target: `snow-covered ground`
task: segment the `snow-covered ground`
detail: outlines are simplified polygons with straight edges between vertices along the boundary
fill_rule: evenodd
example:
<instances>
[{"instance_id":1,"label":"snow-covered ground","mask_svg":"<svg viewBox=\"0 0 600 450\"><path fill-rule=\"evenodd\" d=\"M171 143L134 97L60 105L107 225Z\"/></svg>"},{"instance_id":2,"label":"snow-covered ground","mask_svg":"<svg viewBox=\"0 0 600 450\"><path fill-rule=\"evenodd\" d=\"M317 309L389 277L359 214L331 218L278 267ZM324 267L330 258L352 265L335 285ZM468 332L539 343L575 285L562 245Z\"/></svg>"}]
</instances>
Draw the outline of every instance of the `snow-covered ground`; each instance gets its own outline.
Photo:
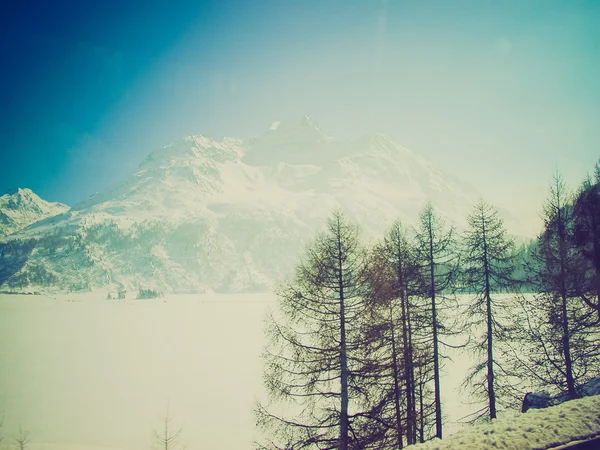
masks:
<instances>
[{"instance_id":1,"label":"snow-covered ground","mask_svg":"<svg viewBox=\"0 0 600 450\"><path fill-rule=\"evenodd\" d=\"M168 408L175 427L182 429L182 440L191 448L249 450L255 437L253 410L254 401L262 392L262 366L259 356L263 347L263 318L275 299L273 294L205 295L181 295L152 300L106 301L104 293L92 294L75 294L52 297L0 295L0 413L5 415L4 431L5 441L11 441L20 424L31 433L31 450L147 450L153 442L153 429L158 429ZM457 420L482 407L478 404L470 405L466 396L458 388L471 363L468 356L455 349L446 362L442 384L446 436L461 428Z\"/></svg>"},{"instance_id":2,"label":"snow-covered ground","mask_svg":"<svg viewBox=\"0 0 600 450\"><path fill-rule=\"evenodd\" d=\"M600 396L593 396L566 402L562 404L544 409L532 410L522 414L495 420L491 423L470 427L462 430L457 433L442 440L435 440L416 446L414 450L449 450L458 449L465 450L496 449L519 450L548 449L574 441L600 435Z\"/></svg>"},{"instance_id":3,"label":"snow-covered ground","mask_svg":"<svg viewBox=\"0 0 600 450\"><path fill-rule=\"evenodd\" d=\"M225 449L250 449L254 430L253 403L263 384L259 356L263 346L262 320L273 295L180 296L157 300L105 301L102 295L69 295L55 298L40 296L1 296L0 300L0 416L4 413L4 443L11 441L21 423L31 434L31 450L98 450L102 447L118 450L149 449L153 441L153 429L160 429L162 419L168 408L174 427L182 429L182 441L189 444L188 448Z\"/></svg>"}]
</instances>

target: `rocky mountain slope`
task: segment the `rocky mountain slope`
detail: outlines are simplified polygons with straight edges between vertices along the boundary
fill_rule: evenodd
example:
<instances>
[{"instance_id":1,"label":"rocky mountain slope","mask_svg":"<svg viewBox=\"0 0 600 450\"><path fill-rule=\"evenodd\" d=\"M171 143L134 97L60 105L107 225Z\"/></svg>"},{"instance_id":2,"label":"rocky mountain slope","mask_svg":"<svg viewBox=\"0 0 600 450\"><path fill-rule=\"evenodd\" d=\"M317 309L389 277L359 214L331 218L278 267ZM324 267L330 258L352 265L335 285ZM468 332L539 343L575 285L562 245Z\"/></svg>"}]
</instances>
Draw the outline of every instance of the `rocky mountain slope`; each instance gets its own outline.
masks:
<instances>
[{"instance_id":1,"label":"rocky mountain slope","mask_svg":"<svg viewBox=\"0 0 600 450\"><path fill-rule=\"evenodd\" d=\"M64 290L86 290L102 286L129 291L150 290L164 292L240 292L266 290L292 270L302 249L334 209L339 208L363 227L366 237L378 237L397 218L411 225L427 200L431 200L441 214L460 226L478 195L472 188L449 175L419 155L378 134L342 141L329 136L307 116L296 120L274 123L266 133L247 142L230 138L215 140L202 136L189 136L150 154L129 178L76 205L70 210L41 221L1 241L0 287L13 289Z\"/></svg>"},{"instance_id":2,"label":"rocky mountain slope","mask_svg":"<svg viewBox=\"0 0 600 450\"><path fill-rule=\"evenodd\" d=\"M24 228L38 221L64 212L68 210L69 206L59 203L54 203L43 200L29 189L23 189L19 188L13 191L0 196L0 236L4 236Z\"/></svg>"}]
</instances>

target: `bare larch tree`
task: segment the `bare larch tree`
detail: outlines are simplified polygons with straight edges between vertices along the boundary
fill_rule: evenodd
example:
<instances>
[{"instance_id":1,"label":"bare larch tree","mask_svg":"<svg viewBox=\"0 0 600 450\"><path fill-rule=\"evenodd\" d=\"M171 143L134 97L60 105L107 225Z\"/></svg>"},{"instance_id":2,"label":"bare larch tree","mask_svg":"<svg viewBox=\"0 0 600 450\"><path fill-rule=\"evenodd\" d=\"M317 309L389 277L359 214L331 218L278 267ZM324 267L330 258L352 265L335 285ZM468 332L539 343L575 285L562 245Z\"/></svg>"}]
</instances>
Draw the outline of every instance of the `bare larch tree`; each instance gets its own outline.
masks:
<instances>
[{"instance_id":1,"label":"bare larch tree","mask_svg":"<svg viewBox=\"0 0 600 450\"><path fill-rule=\"evenodd\" d=\"M364 310L363 295L364 291L363 274L365 259L358 228L347 220L341 212L335 212L328 222L326 231L317 235L313 244L308 247L292 281L278 289L279 310L272 313L267 320L266 333L269 339L264 353L265 369L264 376L266 389L271 401L267 405L259 403L256 409L257 423L269 437L269 442L259 444L260 448L295 449L310 447L346 450L359 439L352 422L362 416L352 409L352 400L363 395L359 378L364 362L359 360L361 315Z\"/></svg>"},{"instance_id":2,"label":"bare larch tree","mask_svg":"<svg viewBox=\"0 0 600 450\"><path fill-rule=\"evenodd\" d=\"M467 318L474 341L469 346L474 353L485 356L485 361L477 363L467 379L467 383L474 387L476 393L487 397L489 418L493 420L497 416L496 395L496 366L498 362L494 357L494 339L505 339L509 323L499 320L499 313L506 312L506 307L495 298L491 294L518 288L512 277L514 269L513 255L514 243L508 237L502 221L496 209L481 199L467 218L468 226L463 238L464 256L462 260L465 288L474 295L467 309ZM485 370L485 377L478 379L478 375ZM480 330L484 326L483 337Z\"/></svg>"},{"instance_id":3,"label":"bare larch tree","mask_svg":"<svg viewBox=\"0 0 600 450\"><path fill-rule=\"evenodd\" d=\"M442 439L442 413L440 385L440 332L442 328L439 316L440 303L444 292L452 286L458 273L458 263L455 252L454 227L446 227L444 223L436 213L432 205L428 203L420 213L419 225L416 236L417 242L417 256L424 274L426 289L426 296L430 299L431 309L431 323L434 372L434 393L435 409L436 437Z\"/></svg>"}]
</instances>

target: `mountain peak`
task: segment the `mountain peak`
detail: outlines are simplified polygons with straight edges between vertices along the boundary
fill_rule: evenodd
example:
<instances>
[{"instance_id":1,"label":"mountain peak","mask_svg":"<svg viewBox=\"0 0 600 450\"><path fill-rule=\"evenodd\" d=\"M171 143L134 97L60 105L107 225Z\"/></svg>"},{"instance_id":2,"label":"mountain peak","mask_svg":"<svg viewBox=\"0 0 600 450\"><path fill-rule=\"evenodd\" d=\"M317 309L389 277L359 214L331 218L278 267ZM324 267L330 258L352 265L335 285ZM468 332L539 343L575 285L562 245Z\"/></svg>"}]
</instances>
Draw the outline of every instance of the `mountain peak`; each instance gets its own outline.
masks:
<instances>
[{"instance_id":1,"label":"mountain peak","mask_svg":"<svg viewBox=\"0 0 600 450\"><path fill-rule=\"evenodd\" d=\"M309 116L307 115L303 115L301 118L302 123L312 127L319 128L318 124Z\"/></svg>"},{"instance_id":2,"label":"mountain peak","mask_svg":"<svg viewBox=\"0 0 600 450\"><path fill-rule=\"evenodd\" d=\"M27 188L22 188L18 187L13 189L8 190L4 195L0 196L0 208L14 207L15 205L24 201L34 202L43 201L40 197L35 194L31 189Z\"/></svg>"},{"instance_id":3,"label":"mountain peak","mask_svg":"<svg viewBox=\"0 0 600 450\"><path fill-rule=\"evenodd\" d=\"M69 207L63 204L48 202L42 199L30 189L26 188L15 188L0 197L0 236L14 232L40 220L65 212Z\"/></svg>"},{"instance_id":4,"label":"mountain peak","mask_svg":"<svg viewBox=\"0 0 600 450\"><path fill-rule=\"evenodd\" d=\"M329 138L330 136L325 133L317 122L307 115L302 116L297 118L284 120L278 120L272 123L269 129L269 133L291 133L295 134L300 133L306 133L315 134L323 138Z\"/></svg>"},{"instance_id":5,"label":"mountain peak","mask_svg":"<svg viewBox=\"0 0 600 450\"><path fill-rule=\"evenodd\" d=\"M317 161L324 155L322 147L332 141L332 137L323 131L315 120L306 115L294 119L278 120L272 123L267 132L249 141L248 146L248 152L244 155L243 162L252 165L268 165L279 162L295 164L304 164Z\"/></svg>"},{"instance_id":6,"label":"mountain peak","mask_svg":"<svg viewBox=\"0 0 600 450\"><path fill-rule=\"evenodd\" d=\"M244 152L241 140L232 138L224 138L219 141L203 135L189 135L174 143L168 145L151 153L140 165L139 169L146 169L158 166L163 166L173 161L196 163L206 160L212 160L216 162L235 161L239 160Z\"/></svg>"},{"instance_id":7,"label":"mountain peak","mask_svg":"<svg viewBox=\"0 0 600 450\"><path fill-rule=\"evenodd\" d=\"M35 195L31 189L27 188L22 188L18 187L16 188L10 189L6 191L4 195L2 195L2 197L9 196L16 196L31 195Z\"/></svg>"}]
</instances>

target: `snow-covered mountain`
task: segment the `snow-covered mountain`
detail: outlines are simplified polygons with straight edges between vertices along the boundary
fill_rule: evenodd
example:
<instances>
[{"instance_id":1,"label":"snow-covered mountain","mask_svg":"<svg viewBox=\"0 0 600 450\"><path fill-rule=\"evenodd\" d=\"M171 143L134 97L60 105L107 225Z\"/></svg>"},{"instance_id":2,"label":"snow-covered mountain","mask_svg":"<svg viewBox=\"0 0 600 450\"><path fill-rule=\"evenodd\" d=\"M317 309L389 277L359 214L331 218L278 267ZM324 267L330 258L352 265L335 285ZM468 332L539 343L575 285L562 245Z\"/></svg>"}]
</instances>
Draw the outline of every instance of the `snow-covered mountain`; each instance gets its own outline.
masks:
<instances>
[{"instance_id":1,"label":"snow-covered mountain","mask_svg":"<svg viewBox=\"0 0 600 450\"><path fill-rule=\"evenodd\" d=\"M22 229L38 221L67 211L70 208L66 205L59 203L48 202L42 199L29 189L23 189L19 188L0 196L0 236L9 234Z\"/></svg>"},{"instance_id":2,"label":"snow-covered mountain","mask_svg":"<svg viewBox=\"0 0 600 450\"><path fill-rule=\"evenodd\" d=\"M431 200L441 215L461 226L478 193L419 155L378 134L342 141L328 135L307 116L297 120L276 122L264 134L246 142L231 138L216 140L203 136L189 136L151 153L131 176L103 192L94 195L65 212L42 221L3 240L0 267L0 284L11 289L84 290L101 286L119 287L131 290L148 289L165 292L225 291L232 292L264 290L292 270L302 249L334 209L339 208L362 226L367 237L379 238L396 218L411 225L427 200Z\"/></svg>"}]
</instances>

